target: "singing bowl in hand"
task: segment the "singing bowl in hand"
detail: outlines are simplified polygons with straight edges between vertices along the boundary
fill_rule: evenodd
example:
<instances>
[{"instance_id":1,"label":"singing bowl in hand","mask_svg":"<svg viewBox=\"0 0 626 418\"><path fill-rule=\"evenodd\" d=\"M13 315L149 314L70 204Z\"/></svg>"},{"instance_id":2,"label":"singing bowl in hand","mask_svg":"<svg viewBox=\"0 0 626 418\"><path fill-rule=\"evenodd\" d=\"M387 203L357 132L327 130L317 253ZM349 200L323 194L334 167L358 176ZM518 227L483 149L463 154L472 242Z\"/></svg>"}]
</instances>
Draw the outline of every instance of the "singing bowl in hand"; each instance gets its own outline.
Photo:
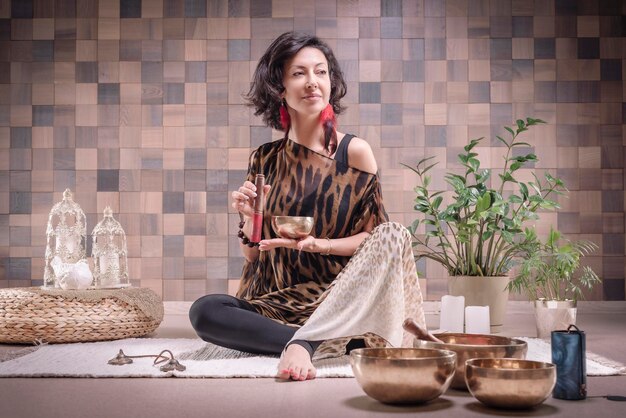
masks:
<instances>
[{"instance_id":1,"label":"singing bowl in hand","mask_svg":"<svg viewBox=\"0 0 626 418\"><path fill-rule=\"evenodd\" d=\"M301 239L309 235L313 227L314 222L313 217L295 216L272 216L271 224L274 231L279 237L294 239Z\"/></svg>"},{"instance_id":2,"label":"singing bowl in hand","mask_svg":"<svg viewBox=\"0 0 626 418\"><path fill-rule=\"evenodd\" d=\"M438 397L446 391L450 384L455 371L456 361L456 353L446 350L403 348L363 348L351 350L350 355L350 362L357 381L367 395L383 403L396 404L412 404L425 403Z\"/></svg>"}]
</instances>

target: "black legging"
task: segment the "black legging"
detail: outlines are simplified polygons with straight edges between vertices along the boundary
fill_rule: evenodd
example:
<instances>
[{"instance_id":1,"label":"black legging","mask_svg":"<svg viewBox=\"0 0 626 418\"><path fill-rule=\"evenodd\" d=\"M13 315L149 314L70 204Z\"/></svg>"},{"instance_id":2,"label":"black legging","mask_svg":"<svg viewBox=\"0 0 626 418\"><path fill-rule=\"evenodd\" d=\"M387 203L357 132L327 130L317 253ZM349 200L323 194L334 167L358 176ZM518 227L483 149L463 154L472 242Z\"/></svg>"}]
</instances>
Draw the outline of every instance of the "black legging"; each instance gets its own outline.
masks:
<instances>
[{"instance_id":1,"label":"black legging","mask_svg":"<svg viewBox=\"0 0 626 418\"><path fill-rule=\"evenodd\" d=\"M258 354L280 354L291 339L297 329L277 322L259 314L253 306L246 301L228 295L219 294L204 296L193 303L190 309L189 315L191 323L199 337L208 342L221 346L241 351ZM302 346L312 355L322 341L312 341L296 340L291 343L296 343Z\"/></svg>"}]
</instances>

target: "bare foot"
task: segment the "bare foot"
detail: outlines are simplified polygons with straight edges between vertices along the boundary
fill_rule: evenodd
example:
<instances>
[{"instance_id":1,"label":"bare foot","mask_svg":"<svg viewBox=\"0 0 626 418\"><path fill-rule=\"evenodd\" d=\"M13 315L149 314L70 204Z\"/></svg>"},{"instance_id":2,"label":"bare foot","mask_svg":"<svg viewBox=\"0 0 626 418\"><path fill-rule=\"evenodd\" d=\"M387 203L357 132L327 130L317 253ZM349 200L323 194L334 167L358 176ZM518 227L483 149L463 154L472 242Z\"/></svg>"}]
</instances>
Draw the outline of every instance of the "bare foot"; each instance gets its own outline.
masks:
<instances>
[{"instance_id":1,"label":"bare foot","mask_svg":"<svg viewBox=\"0 0 626 418\"><path fill-rule=\"evenodd\" d=\"M289 379L300 381L314 379L316 375L316 370L311 361L309 353L305 348L298 344L290 344L282 355L278 367L277 378L286 380Z\"/></svg>"}]
</instances>

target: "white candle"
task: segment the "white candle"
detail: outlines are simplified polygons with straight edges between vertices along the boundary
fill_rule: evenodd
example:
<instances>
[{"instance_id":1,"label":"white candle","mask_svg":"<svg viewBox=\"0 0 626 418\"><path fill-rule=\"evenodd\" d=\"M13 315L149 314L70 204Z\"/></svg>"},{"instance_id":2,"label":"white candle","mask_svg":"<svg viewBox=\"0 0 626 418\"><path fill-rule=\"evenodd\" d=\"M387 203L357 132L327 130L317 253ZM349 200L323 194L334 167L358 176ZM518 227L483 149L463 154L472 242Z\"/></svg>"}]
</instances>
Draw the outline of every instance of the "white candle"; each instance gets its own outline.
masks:
<instances>
[{"instance_id":1,"label":"white candle","mask_svg":"<svg viewBox=\"0 0 626 418\"><path fill-rule=\"evenodd\" d=\"M489 306L467 306L465 309L465 321L466 333L471 334L490 334L490 323Z\"/></svg>"},{"instance_id":2,"label":"white candle","mask_svg":"<svg viewBox=\"0 0 626 418\"><path fill-rule=\"evenodd\" d=\"M440 330L453 333L463 333L464 313L464 307L465 301L464 296L458 296L444 295L441 300L440 325Z\"/></svg>"}]
</instances>

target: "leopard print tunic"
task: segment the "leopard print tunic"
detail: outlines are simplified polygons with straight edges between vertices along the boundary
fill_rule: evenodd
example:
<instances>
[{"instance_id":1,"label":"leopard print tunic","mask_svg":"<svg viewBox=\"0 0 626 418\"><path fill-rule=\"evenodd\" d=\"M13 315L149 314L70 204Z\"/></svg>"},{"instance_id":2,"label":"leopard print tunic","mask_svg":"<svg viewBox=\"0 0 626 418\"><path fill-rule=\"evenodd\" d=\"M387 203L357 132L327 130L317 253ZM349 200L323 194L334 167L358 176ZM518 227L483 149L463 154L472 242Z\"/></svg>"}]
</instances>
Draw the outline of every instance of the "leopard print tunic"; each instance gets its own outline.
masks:
<instances>
[{"instance_id":1,"label":"leopard print tunic","mask_svg":"<svg viewBox=\"0 0 626 418\"><path fill-rule=\"evenodd\" d=\"M313 236L320 238L342 238L361 232L372 217L375 227L388 219L382 203L380 185L378 177L351 167L309 149L289 139L264 144L251 154L247 179L253 182L257 172L265 175L266 183L272 186L266 197L262 238L277 238L271 227L272 215L310 216L314 218ZM284 248L279 248L272 251L261 252L257 260L245 264L237 297L247 300L263 315L286 324L303 325L320 303L320 297L350 260L350 257L336 256L325 256L317 253L301 252Z\"/></svg>"}]
</instances>

